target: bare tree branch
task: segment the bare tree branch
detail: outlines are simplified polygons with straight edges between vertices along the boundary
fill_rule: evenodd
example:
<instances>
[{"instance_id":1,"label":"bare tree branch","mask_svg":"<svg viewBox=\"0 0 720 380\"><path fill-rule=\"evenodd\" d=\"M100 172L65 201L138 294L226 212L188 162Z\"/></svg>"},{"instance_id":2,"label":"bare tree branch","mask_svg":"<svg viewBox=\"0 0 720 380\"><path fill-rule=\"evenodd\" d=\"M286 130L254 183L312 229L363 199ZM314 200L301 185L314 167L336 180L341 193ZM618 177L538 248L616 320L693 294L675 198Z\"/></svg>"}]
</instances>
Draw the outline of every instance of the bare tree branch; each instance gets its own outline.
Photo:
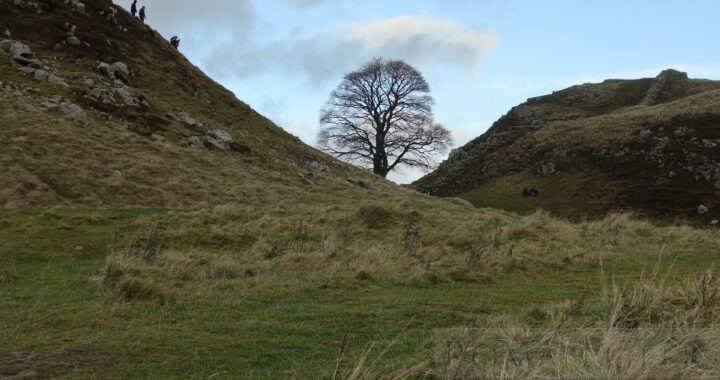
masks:
<instances>
[{"instance_id":1,"label":"bare tree branch","mask_svg":"<svg viewBox=\"0 0 720 380\"><path fill-rule=\"evenodd\" d=\"M387 60L376 57L356 71L346 74L339 86L333 91L320 113L321 130L318 136L318 145L320 149L334 156L368 169L384 177L399 166L416 167L422 170L430 170L436 165L435 156L448 150L452 144L450 132L443 126L434 122L432 113L433 99L429 94L429 85L417 69L400 60Z\"/></svg>"}]
</instances>

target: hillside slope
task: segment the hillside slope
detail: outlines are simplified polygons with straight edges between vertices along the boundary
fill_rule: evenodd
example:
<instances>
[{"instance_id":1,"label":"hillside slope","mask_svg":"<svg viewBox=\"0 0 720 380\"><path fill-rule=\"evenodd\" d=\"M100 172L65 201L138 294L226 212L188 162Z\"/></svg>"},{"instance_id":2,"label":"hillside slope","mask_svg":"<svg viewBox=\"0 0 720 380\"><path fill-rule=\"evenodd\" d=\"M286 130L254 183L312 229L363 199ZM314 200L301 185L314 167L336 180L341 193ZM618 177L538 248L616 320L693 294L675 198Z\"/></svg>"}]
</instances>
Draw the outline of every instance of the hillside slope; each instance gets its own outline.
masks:
<instances>
[{"instance_id":1,"label":"hillside slope","mask_svg":"<svg viewBox=\"0 0 720 380\"><path fill-rule=\"evenodd\" d=\"M108 0L85 1L0 1L0 32L5 32L0 47L0 173L0 207L45 206L190 207L235 201L260 194L298 190L317 191L333 181L353 187L345 179L353 177L389 184L333 159L306 145L253 110L204 74L157 33Z\"/></svg>"},{"instance_id":2,"label":"hillside slope","mask_svg":"<svg viewBox=\"0 0 720 380\"><path fill-rule=\"evenodd\" d=\"M450 158L435 171L417 181L418 188L444 196L461 194L477 204L526 211L541 207L559 214L579 216L594 216L615 209L631 209L649 216L674 219L686 217L709 221L716 220L720 215L720 82L688 79L686 73L666 69L654 79L624 80L607 80L601 83L575 86L549 95L533 98L511 110L492 125L487 132L451 153ZM521 197L522 188L537 186L541 192L538 198L528 199Z\"/></svg>"}]
</instances>

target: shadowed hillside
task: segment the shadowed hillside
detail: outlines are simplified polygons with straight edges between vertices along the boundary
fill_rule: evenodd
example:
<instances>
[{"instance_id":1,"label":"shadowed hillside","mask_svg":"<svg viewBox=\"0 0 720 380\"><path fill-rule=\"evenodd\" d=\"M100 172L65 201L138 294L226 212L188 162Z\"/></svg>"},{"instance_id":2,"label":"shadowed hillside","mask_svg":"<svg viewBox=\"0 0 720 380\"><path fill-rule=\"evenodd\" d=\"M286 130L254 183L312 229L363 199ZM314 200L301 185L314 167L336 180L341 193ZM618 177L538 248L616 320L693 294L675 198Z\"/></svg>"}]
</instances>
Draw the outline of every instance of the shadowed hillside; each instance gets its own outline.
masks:
<instances>
[{"instance_id":1,"label":"shadowed hillside","mask_svg":"<svg viewBox=\"0 0 720 380\"><path fill-rule=\"evenodd\" d=\"M480 206L492 206L524 212L542 207L559 215L582 216L598 216L615 209L633 210L652 217L670 220L688 217L708 222L720 218L720 82L688 79L686 73L666 69L655 79L609 80L599 84L584 84L535 98L513 108L484 134L451 153L450 158L435 171L416 182L418 188L446 196L460 194ZM521 197L522 188L536 186L542 191L539 197L531 199Z\"/></svg>"}]
</instances>

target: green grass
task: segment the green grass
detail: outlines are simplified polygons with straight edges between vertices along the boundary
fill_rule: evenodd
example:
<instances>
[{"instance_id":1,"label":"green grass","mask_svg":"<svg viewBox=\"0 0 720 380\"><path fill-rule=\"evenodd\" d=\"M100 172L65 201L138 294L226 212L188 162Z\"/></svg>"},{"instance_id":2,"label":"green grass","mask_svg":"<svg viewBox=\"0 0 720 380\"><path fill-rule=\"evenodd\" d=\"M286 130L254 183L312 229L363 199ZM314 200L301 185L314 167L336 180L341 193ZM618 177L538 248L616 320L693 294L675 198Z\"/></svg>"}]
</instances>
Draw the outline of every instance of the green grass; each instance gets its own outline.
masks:
<instances>
[{"instance_id":1,"label":"green grass","mask_svg":"<svg viewBox=\"0 0 720 380\"><path fill-rule=\"evenodd\" d=\"M0 214L0 267L7 276L0 284L0 335L6 343L0 347L0 374L9 375L21 369L13 353L35 354L37 371L66 378L89 378L101 375L107 378L196 378L219 374L214 378L275 378L280 377L331 378L340 343L346 333L350 339L341 370L347 370L372 346L371 358L390 347L375 365L380 369L422 362L431 355L433 329L470 325L498 315L512 315L521 318L531 313L534 306L590 295L592 301L600 286L598 264L589 264L548 273L546 268L531 267L497 275L493 283L431 282L415 279L375 278L371 280L305 278L304 286L290 281L270 287L253 287L251 280L190 282L161 279L162 298L151 300L118 301L110 299L95 276L104 265L106 253L115 240L128 239L136 219L167 215L168 210L48 210L5 211ZM636 278L657 262L657 254L613 258L603 264L607 274L619 278ZM717 256L686 250L675 259L673 277L697 272L717 262Z\"/></svg>"},{"instance_id":2,"label":"green grass","mask_svg":"<svg viewBox=\"0 0 720 380\"><path fill-rule=\"evenodd\" d=\"M488 182L470 191L460 194L459 196L470 201L477 207L490 207L508 211L523 215L527 215L539 210L544 210L554 215L575 217L584 216L596 217L604 214L603 210L607 210L609 200L600 195L594 196L587 196L593 192L592 185L587 183L582 177L567 173L549 176L540 176L527 172L522 172L517 174L496 179ZM539 195L535 197L522 197L522 190L533 186L539 190ZM583 202L578 202L579 198Z\"/></svg>"}]
</instances>

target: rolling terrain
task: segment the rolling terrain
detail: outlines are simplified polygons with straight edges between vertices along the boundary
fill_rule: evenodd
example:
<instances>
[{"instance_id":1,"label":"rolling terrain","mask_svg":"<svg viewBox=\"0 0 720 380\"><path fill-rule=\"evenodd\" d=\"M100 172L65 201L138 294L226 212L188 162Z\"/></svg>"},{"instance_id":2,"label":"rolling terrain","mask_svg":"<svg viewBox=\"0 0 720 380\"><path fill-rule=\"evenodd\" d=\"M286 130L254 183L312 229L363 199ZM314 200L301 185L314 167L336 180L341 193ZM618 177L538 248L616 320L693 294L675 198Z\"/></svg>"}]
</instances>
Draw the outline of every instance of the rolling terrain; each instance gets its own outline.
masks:
<instances>
[{"instance_id":1,"label":"rolling terrain","mask_svg":"<svg viewBox=\"0 0 720 380\"><path fill-rule=\"evenodd\" d=\"M502 378L641 377L714 377L720 367L717 328L720 321L720 289L713 271L720 255L720 231L681 224L660 226L630 213L612 213L596 219L573 222L530 207L524 215L422 195L324 155L273 124L202 73L156 33L107 0L0 1L0 64L0 379L156 378L160 379L319 378L345 379L498 377ZM571 339L573 346L548 338L584 330L592 339ZM533 355L516 356L512 348L530 340L538 345L524 345ZM616 359L636 352L658 353L651 358ZM656 340L652 331L669 332L671 339ZM500 332L494 339L474 332ZM716 92L700 91L682 101Z\"/></svg>"}]
</instances>

